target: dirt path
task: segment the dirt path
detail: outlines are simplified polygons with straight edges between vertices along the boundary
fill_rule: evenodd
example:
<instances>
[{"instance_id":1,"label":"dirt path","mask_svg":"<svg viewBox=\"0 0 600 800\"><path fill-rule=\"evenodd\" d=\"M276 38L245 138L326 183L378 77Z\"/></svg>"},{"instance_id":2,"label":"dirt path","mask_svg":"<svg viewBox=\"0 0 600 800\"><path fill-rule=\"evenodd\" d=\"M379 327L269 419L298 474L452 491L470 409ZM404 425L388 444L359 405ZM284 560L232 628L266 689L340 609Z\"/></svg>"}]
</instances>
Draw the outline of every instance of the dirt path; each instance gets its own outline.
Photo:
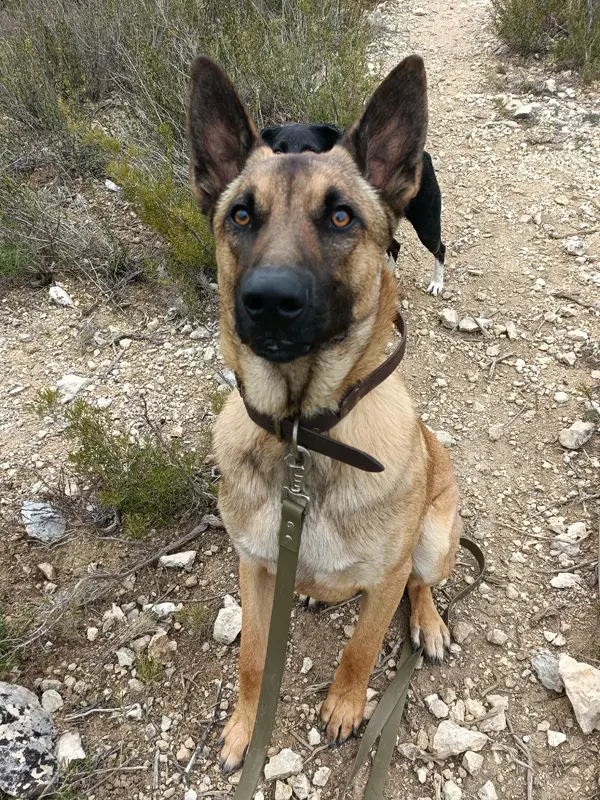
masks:
<instances>
[{"instance_id":1,"label":"dirt path","mask_svg":"<svg viewBox=\"0 0 600 800\"><path fill-rule=\"evenodd\" d=\"M429 144L444 196L443 234L448 247L446 293L439 299L425 294L433 261L404 222L398 273L411 334L403 370L423 418L449 445L459 480L466 533L479 541L490 559L487 583L457 609L454 650L443 669L422 668L414 680L386 795L403 800L454 800L452 782L471 800L489 780L501 800L526 799L526 771L520 763L530 754L534 771L534 800L593 797L598 790L600 735L583 736L567 698L543 687L532 672L531 658L542 648L600 666L600 626L594 568L598 522L598 494L600 453L598 433L579 451L567 451L557 443L559 432L577 420L599 421L589 401L600 383L599 234L579 234L578 241L555 237L600 226L600 134L597 91L579 88L574 76L518 66L500 54L490 29L488 3L427 0L420 7L391 1L376 12L382 26L376 49L390 68L404 55L417 50L426 58L430 89ZM78 526L70 543L50 551L35 546L25 537L18 513L23 499L37 498L56 483L66 452L59 424L50 417L41 421L32 413L36 393L70 371L92 379L83 396L105 399L118 426L134 424L144 397L151 413L192 447L212 423L211 395L224 387L215 322L209 324L208 339L192 338L185 320L173 320L144 289L132 288L126 312L102 308L83 325L79 310L52 307L45 293L14 292L0 299L0 359L8 371L0 391L0 523L4 537L0 567L0 604L9 618L30 602L42 607L92 567L117 568L137 561L163 543L159 536L134 546L98 540L98 533ZM209 528L200 542L194 571L187 577L148 567L103 600L70 617L15 668L12 679L35 690L58 688L66 704L55 715L59 730L79 729L88 755L119 746L118 760L145 767L141 772L112 774L86 798L184 798L182 770L213 712L216 679L225 677L218 717L227 717L235 700L238 645L217 645L206 624L227 592L237 597L236 560L222 531ZM316 615L296 613L273 752L288 746L310 761L303 770L310 780L319 765L333 770L321 797L336 797L357 744L333 752L309 744L322 695L309 687L329 679L356 620L358 605L354 603ZM166 668L156 677L141 681L137 665L117 664L114 629L90 638L114 602L122 605L132 626L143 605L161 599L183 603L185 612L159 623L176 650L162 650ZM479 772L468 775L459 756L442 763L407 757L406 743L430 748L440 720L428 711L424 698L436 693L446 702L451 719L468 725L499 703L508 711L478 725L490 734ZM191 773L191 784L199 794L233 789L219 777L213 748ZM492 321L488 330L467 333L440 325L441 309ZM103 374L115 355L105 342L117 332L142 332L107 376ZM387 658L404 630L404 607L387 636L382 658ZM377 699L394 671L393 655L370 683ZM69 720L66 715L93 704L116 709ZM75 284L67 287L81 308L95 300ZM573 541L555 543L556 534L572 523L584 523L571 531ZM48 582L37 569L39 562L51 562L56 576ZM570 589L551 586L558 573L572 575ZM119 640L144 648L139 628ZM548 730L567 735L565 742L550 747ZM299 672L306 657L315 663L307 675Z\"/></svg>"}]
</instances>

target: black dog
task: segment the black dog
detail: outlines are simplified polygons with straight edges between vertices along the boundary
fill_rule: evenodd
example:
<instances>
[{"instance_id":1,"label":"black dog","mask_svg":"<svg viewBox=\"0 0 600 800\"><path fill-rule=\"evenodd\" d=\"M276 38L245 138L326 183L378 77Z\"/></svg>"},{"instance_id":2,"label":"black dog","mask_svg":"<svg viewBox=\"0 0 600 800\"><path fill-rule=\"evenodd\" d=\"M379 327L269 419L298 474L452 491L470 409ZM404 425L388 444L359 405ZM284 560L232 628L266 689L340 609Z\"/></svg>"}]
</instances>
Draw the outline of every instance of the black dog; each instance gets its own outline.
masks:
<instances>
[{"instance_id":1,"label":"black dog","mask_svg":"<svg viewBox=\"0 0 600 800\"><path fill-rule=\"evenodd\" d=\"M444 277L445 247L441 238L441 194L430 155L424 151L421 181L419 192L406 206L405 215L415 230L421 242L433 255L435 260L433 275L427 291L434 295L440 295L443 289ZM335 126L327 124L290 124L281 126L266 128L261 131L262 140L276 153L324 152L329 150L342 138L342 131ZM389 253L396 261L399 251L399 244L393 239Z\"/></svg>"}]
</instances>

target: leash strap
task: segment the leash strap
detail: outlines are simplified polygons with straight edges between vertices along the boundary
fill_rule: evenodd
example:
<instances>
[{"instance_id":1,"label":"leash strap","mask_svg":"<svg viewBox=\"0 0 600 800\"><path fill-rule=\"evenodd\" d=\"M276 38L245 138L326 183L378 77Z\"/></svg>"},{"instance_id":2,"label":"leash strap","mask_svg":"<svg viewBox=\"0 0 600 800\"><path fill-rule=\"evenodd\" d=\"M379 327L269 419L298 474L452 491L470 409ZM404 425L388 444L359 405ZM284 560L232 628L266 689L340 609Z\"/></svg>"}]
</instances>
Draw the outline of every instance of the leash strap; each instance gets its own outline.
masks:
<instances>
[{"instance_id":1,"label":"leash strap","mask_svg":"<svg viewBox=\"0 0 600 800\"><path fill-rule=\"evenodd\" d=\"M413 653L408 632L403 644L396 675L382 696L373 715L366 728L350 775L342 793L343 797L366 760L377 738L381 734L364 795L362 800L379 800L382 796L396 742L397 733L404 709L411 677L422 653L422 647ZM450 600L442 618L445 624L449 626L450 614L454 605L474 590L482 581L486 566L485 555L476 543L462 536L459 544L472 554L478 565L479 571L474 581L459 592Z\"/></svg>"},{"instance_id":2,"label":"leash strap","mask_svg":"<svg viewBox=\"0 0 600 800\"><path fill-rule=\"evenodd\" d=\"M303 505L288 497L283 500L281 521L279 535L279 549L273 603L264 669L256 719L250 744L241 779L234 796L234 800L252 800L262 770L269 744L279 698L279 693L285 664L290 623L294 594L295 580L305 509Z\"/></svg>"}]
</instances>

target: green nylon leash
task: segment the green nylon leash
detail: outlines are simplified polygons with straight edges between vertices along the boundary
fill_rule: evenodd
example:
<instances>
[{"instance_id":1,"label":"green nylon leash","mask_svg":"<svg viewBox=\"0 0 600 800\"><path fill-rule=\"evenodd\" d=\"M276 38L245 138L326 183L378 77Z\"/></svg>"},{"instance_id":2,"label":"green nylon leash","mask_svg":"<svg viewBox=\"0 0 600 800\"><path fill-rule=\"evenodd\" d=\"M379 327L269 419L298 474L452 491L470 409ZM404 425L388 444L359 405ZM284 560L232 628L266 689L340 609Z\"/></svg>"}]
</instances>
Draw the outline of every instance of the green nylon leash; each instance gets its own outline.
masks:
<instances>
[{"instance_id":1,"label":"green nylon leash","mask_svg":"<svg viewBox=\"0 0 600 800\"><path fill-rule=\"evenodd\" d=\"M234 796L234 800L252 800L266 756L275 719L285 662L293 602L297 564L305 513L309 503L307 496L303 494L305 469L310 465L310 454L299 446L296 454L286 457L290 485L285 487L280 528L277 570L265 663L255 724L240 782ZM363 800L381 800L396 742L397 733L405 706L411 678L422 652L422 647L413 653L409 633L405 638L396 675L382 696L364 732L354 764L341 795L342 799L367 759L378 737L380 738L365 791ZM479 567L479 573L473 581L451 599L442 617L447 626L452 606L479 586L485 571L485 557L482 550L471 540L462 537L459 544L473 555Z\"/></svg>"}]
</instances>

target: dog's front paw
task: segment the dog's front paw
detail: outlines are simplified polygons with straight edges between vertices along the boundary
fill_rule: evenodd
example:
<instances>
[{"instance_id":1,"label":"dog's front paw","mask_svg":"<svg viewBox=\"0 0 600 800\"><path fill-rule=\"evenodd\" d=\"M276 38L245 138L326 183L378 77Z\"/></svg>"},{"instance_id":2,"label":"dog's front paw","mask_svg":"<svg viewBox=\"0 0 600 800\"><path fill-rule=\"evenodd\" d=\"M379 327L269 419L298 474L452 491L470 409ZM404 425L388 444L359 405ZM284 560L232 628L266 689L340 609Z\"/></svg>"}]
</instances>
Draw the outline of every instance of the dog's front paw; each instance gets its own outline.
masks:
<instances>
[{"instance_id":1,"label":"dog's front paw","mask_svg":"<svg viewBox=\"0 0 600 800\"><path fill-rule=\"evenodd\" d=\"M438 296L442 294L444 286L443 281L433 279L430 283L427 289L428 293L434 296Z\"/></svg>"},{"instance_id":2,"label":"dog's front paw","mask_svg":"<svg viewBox=\"0 0 600 800\"><path fill-rule=\"evenodd\" d=\"M226 775L240 769L245 758L247 749L251 738L253 727L253 721L237 707L226 726L220 740L222 747L220 760L222 773Z\"/></svg>"},{"instance_id":3,"label":"dog's front paw","mask_svg":"<svg viewBox=\"0 0 600 800\"><path fill-rule=\"evenodd\" d=\"M432 603L431 605L415 609L411 616L410 626L411 630L411 641L415 650L422 646L426 657L434 664L441 665L443 661L445 648L449 648L451 641L449 631Z\"/></svg>"},{"instance_id":4,"label":"dog's front paw","mask_svg":"<svg viewBox=\"0 0 600 800\"><path fill-rule=\"evenodd\" d=\"M321 719L326 731L327 740L330 746L340 745L352 735L357 734L363 720L366 697L364 687L357 688L353 686L336 686L335 680L321 709Z\"/></svg>"}]
</instances>

